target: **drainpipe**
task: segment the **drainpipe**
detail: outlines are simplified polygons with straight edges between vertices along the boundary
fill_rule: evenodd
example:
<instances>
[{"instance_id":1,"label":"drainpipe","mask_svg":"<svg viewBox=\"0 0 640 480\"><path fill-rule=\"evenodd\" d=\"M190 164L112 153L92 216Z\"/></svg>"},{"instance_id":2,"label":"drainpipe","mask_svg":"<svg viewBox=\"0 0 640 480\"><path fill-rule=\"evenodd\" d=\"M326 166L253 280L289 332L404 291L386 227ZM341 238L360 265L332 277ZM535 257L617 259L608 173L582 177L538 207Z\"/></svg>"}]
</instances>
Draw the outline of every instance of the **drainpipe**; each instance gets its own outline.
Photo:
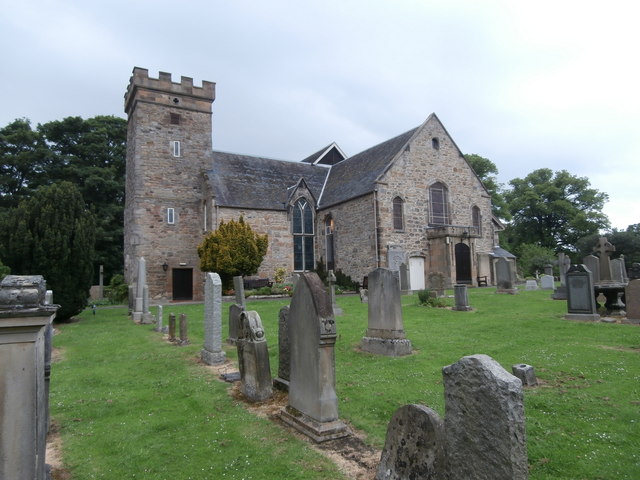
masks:
<instances>
[{"instance_id":1,"label":"drainpipe","mask_svg":"<svg viewBox=\"0 0 640 480\"><path fill-rule=\"evenodd\" d=\"M379 268L380 266L379 243L379 237L378 226L378 213L377 190L377 186L373 192L374 221L374 225L375 237L374 235L376 258L376 267Z\"/></svg>"}]
</instances>

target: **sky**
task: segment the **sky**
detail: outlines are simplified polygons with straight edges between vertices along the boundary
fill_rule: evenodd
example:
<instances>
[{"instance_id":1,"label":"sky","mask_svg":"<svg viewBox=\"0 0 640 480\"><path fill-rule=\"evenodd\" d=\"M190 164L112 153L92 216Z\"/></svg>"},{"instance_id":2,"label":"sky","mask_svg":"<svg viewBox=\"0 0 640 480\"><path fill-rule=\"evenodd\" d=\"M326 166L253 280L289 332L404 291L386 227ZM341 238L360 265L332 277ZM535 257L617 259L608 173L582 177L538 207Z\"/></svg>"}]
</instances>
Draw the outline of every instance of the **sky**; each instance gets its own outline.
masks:
<instances>
[{"instance_id":1,"label":"sky","mask_svg":"<svg viewBox=\"0 0 640 480\"><path fill-rule=\"evenodd\" d=\"M0 0L0 86L5 98L0 112L0 129L17 118L28 118L34 125L71 116L115 115L124 118L123 97L134 66L146 68L155 79L160 71L171 73L175 82L185 75L199 85L204 80L216 82L216 99L213 106L213 149L287 160L300 160L335 141L350 156L419 125L435 112L462 152L489 158L499 169L498 180L506 186L512 178L522 178L540 167L588 178L592 187L610 196L604 210L615 229L640 222L640 55L640 1L540 0L531 3L518 0L193 0L92 0Z\"/></svg>"}]
</instances>

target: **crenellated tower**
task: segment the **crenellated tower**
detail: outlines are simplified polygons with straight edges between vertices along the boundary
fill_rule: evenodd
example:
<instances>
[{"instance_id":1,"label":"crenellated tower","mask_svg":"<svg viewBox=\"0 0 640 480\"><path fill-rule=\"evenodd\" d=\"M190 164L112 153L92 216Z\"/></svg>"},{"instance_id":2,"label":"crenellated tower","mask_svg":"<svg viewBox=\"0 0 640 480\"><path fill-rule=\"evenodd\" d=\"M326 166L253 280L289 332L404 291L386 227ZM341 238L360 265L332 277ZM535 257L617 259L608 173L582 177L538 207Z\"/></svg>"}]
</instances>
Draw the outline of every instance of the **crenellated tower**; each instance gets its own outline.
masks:
<instances>
[{"instance_id":1,"label":"crenellated tower","mask_svg":"<svg viewBox=\"0 0 640 480\"><path fill-rule=\"evenodd\" d=\"M125 279L130 285L136 281L138 257L144 257L147 265L147 282L150 297L177 300L202 299L204 278L200 271L196 247L203 235L205 214L201 186L202 171L210 167L212 160L212 104L215 99L215 83L203 80L201 87L193 85L193 79L182 76L179 83L173 81L170 73L160 72L158 78L150 78L147 69L135 67L125 97L125 111L128 117L124 248L125 262Z\"/></svg>"}]
</instances>

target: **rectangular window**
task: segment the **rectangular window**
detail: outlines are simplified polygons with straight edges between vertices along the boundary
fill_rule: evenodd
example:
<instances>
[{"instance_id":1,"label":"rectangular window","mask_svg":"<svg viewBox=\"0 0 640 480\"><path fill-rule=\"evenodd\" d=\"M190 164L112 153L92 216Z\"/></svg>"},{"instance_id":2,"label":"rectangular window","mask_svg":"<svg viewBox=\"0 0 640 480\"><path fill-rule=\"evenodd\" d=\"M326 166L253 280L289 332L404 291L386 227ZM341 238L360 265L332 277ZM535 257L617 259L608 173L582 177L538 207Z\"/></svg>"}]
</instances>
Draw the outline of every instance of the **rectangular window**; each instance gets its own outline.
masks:
<instances>
[{"instance_id":1,"label":"rectangular window","mask_svg":"<svg viewBox=\"0 0 640 480\"><path fill-rule=\"evenodd\" d=\"M175 224L175 213L174 208L167 208L167 223L172 225Z\"/></svg>"},{"instance_id":2,"label":"rectangular window","mask_svg":"<svg viewBox=\"0 0 640 480\"><path fill-rule=\"evenodd\" d=\"M172 141L171 144L172 153L174 157L180 157L181 155L181 146L179 141Z\"/></svg>"},{"instance_id":3,"label":"rectangular window","mask_svg":"<svg viewBox=\"0 0 640 480\"><path fill-rule=\"evenodd\" d=\"M170 123L173 125L179 125L180 123L180 115L175 113L171 113L170 116Z\"/></svg>"}]
</instances>

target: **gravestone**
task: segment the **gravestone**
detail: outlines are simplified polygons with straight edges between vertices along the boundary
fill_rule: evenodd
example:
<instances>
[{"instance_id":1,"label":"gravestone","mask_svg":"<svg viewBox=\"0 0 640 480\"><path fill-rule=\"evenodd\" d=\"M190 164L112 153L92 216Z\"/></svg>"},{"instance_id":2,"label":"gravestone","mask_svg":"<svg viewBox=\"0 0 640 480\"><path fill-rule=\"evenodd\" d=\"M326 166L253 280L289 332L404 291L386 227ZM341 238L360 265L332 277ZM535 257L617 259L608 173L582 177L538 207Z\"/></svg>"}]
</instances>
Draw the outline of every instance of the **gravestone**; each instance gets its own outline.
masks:
<instances>
[{"instance_id":1,"label":"gravestone","mask_svg":"<svg viewBox=\"0 0 640 480\"><path fill-rule=\"evenodd\" d=\"M623 279L623 283L627 283L629 281L626 264L625 257L622 253L619 258L619 259L621 263L621 267Z\"/></svg>"},{"instance_id":2,"label":"gravestone","mask_svg":"<svg viewBox=\"0 0 640 480\"><path fill-rule=\"evenodd\" d=\"M525 430L525 422L522 387L521 381L506 371L493 359L485 355L474 355L465 357L453 364L443 368L443 376L445 392L445 426L446 448L449 470L449 479L459 479L524 480L528 478L528 466Z\"/></svg>"},{"instance_id":3,"label":"gravestone","mask_svg":"<svg viewBox=\"0 0 640 480\"><path fill-rule=\"evenodd\" d=\"M368 291L366 288L360 287L359 290L360 297L361 303L368 303Z\"/></svg>"},{"instance_id":4,"label":"gravestone","mask_svg":"<svg viewBox=\"0 0 640 480\"><path fill-rule=\"evenodd\" d=\"M144 257L140 257L138 263L138 273L135 291L135 304L132 317L134 322L142 324L149 324L153 323L153 317L149 310L148 289L146 282L146 262Z\"/></svg>"},{"instance_id":5,"label":"gravestone","mask_svg":"<svg viewBox=\"0 0 640 480\"><path fill-rule=\"evenodd\" d=\"M640 263L633 263L629 269L628 274L628 278L629 280L640 279Z\"/></svg>"},{"instance_id":6,"label":"gravestone","mask_svg":"<svg viewBox=\"0 0 640 480\"><path fill-rule=\"evenodd\" d=\"M229 335L227 341L228 344L234 345L236 344L241 326L241 320L240 318L243 311L245 311L244 306L237 304L232 304L229 308L228 329Z\"/></svg>"},{"instance_id":7,"label":"gravestone","mask_svg":"<svg viewBox=\"0 0 640 480\"><path fill-rule=\"evenodd\" d=\"M431 272L428 277L430 289L436 291L436 296L440 297L444 296L444 293L446 284L444 276L441 272Z\"/></svg>"},{"instance_id":8,"label":"gravestone","mask_svg":"<svg viewBox=\"0 0 640 480\"><path fill-rule=\"evenodd\" d=\"M176 342L176 317L174 313L170 313L169 315L168 336L168 341L171 342Z\"/></svg>"},{"instance_id":9,"label":"gravestone","mask_svg":"<svg viewBox=\"0 0 640 480\"><path fill-rule=\"evenodd\" d=\"M244 311L241 315L241 328L237 343L238 362L241 382L241 392L252 402L262 402L270 398L273 394L268 349L264 329L258 313L254 311Z\"/></svg>"},{"instance_id":10,"label":"gravestone","mask_svg":"<svg viewBox=\"0 0 640 480\"><path fill-rule=\"evenodd\" d=\"M600 317L597 312L594 295L594 286L591 273L585 265L573 265L566 274L567 284L567 304L568 312L565 316L566 319L579 320L588 320L598 321Z\"/></svg>"},{"instance_id":11,"label":"gravestone","mask_svg":"<svg viewBox=\"0 0 640 480\"><path fill-rule=\"evenodd\" d=\"M322 282L316 273L301 273L292 300L289 313L289 335L291 354L288 406L281 411L281 420L318 442L339 438L349 434L348 427L338 418L338 403L335 391L335 355L334 348L337 335L330 299Z\"/></svg>"},{"instance_id":12,"label":"gravestone","mask_svg":"<svg viewBox=\"0 0 640 480\"><path fill-rule=\"evenodd\" d=\"M397 278L391 270L379 268L368 274L368 279L370 298L368 304L368 328L366 334L362 339L361 344L362 350L371 353L392 356L399 356L411 354L412 346L410 340L406 339L403 324L399 283Z\"/></svg>"},{"instance_id":13,"label":"gravestone","mask_svg":"<svg viewBox=\"0 0 640 480\"><path fill-rule=\"evenodd\" d=\"M282 307L279 312L278 333L278 343L279 349L278 362L278 375L274 380L274 386L279 389L287 392L289 388L290 368L290 353L289 330L288 321L289 323L289 312L290 308L288 305Z\"/></svg>"},{"instance_id":14,"label":"gravestone","mask_svg":"<svg viewBox=\"0 0 640 480\"><path fill-rule=\"evenodd\" d=\"M600 237L597 244L592 250L598 255L599 263L599 280L593 283L608 283L612 282L612 275L610 259L610 254L616 251L615 247L608 241L606 237Z\"/></svg>"},{"instance_id":15,"label":"gravestone","mask_svg":"<svg viewBox=\"0 0 640 480\"><path fill-rule=\"evenodd\" d=\"M158 304L157 309L156 318L155 322L156 326L155 325L154 331L158 332L162 332L163 330L163 306Z\"/></svg>"},{"instance_id":16,"label":"gravestone","mask_svg":"<svg viewBox=\"0 0 640 480\"><path fill-rule=\"evenodd\" d=\"M626 318L629 323L640 323L640 279L633 279L628 282L626 289Z\"/></svg>"},{"instance_id":17,"label":"gravestone","mask_svg":"<svg viewBox=\"0 0 640 480\"><path fill-rule=\"evenodd\" d=\"M495 266L496 272L496 280L497 286L496 293L512 294L516 294L517 290L515 287L515 274L512 263L502 257L497 259Z\"/></svg>"},{"instance_id":18,"label":"gravestone","mask_svg":"<svg viewBox=\"0 0 640 480\"><path fill-rule=\"evenodd\" d=\"M553 276L549 275L543 275L541 278L541 288L545 290L553 290L555 287L555 280Z\"/></svg>"},{"instance_id":19,"label":"gravestone","mask_svg":"<svg viewBox=\"0 0 640 480\"><path fill-rule=\"evenodd\" d=\"M402 263L399 268L399 275L400 287L401 291L406 292L410 291L410 283L409 272L408 267L406 263Z\"/></svg>"},{"instance_id":20,"label":"gravestone","mask_svg":"<svg viewBox=\"0 0 640 480\"><path fill-rule=\"evenodd\" d=\"M188 322L187 317L184 313L180 314L179 321L179 341L175 342L179 346L185 346L190 343L188 339Z\"/></svg>"},{"instance_id":21,"label":"gravestone","mask_svg":"<svg viewBox=\"0 0 640 480\"><path fill-rule=\"evenodd\" d=\"M468 297L467 285L463 284L455 284L454 289L455 305L453 309L459 311L469 311L473 309L469 306Z\"/></svg>"},{"instance_id":22,"label":"gravestone","mask_svg":"<svg viewBox=\"0 0 640 480\"><path fill-rule=\"evenodd\" d=\"M388 251L388 260L389 270L396 272L400 271L400 266L404 263L406 263L406 252L396 247L391 247Z\"/></svg>"},{"instance_id":23,"label":"gravestone","mask_svg":"<svg viewBox=\"0 0 640 480\"><path fill-rule=\"evenodd\" d=\"M48 478L48 467L45 463L46 441L48 426L48 411L47 364L50 360L52 332L51 325L59 305L45 304L46 286L43 276L35 275L27 276L7 275L0 284L0 479L27 479L44 480Z\"/></svg>"},{"instance_id":24,"label":"gravestone","mask_svg":"<svg viewBox=\"0 0 640 480\"><path fill-rule=\"evenodd\" d=\"M375 478L377 480L420 479L445 480L446 467L444 423L438 414L427 406L411 404L401 407L394 413L388 426L385 444Z\"/></svg>"},{"instance_id":25,"label":"gravestone","mask_svg":"<svg viewBox=\"0 0 640 480\"><path fill-rule=\"evenodd\" d=\"M517 364L512 366L512 371L513 375L520 379L524 387L525 386L535 386L538 384L537 380L533 366L525 364Z\"/></svg>"},{"instance_id":26,"label":"gravestone","mask_svg":"<svg viewBox=\"0 0 640 480\"><path fill-rule=\"evenodd\" d=\"M600 282L600 262L597 256L592 255L588 255L583 258L583 265L591 272L592 278L593 283L596 284Z\"/></svg>"},{"instance_id":27,"label":"gravestone","mask_svg":"<svg viewBox=\"0 0 640 480\"><path fill-rule=\"evenodd\" d=\"M526 280L525 286L525 290L530 291L534 290L538 290L538 285L537 280L533 279L528 279L530 280Z\"/></svg>"},{"instance_id":28,"label":"gravestone","mask_svg":"<svg viewBox=\"0 0 640 480\"><path fill-rule=\"evenodd\" d=\"M544 274L546 275L553 276L553 266L550 264L548 264L544 266Z\"/></svg>"},{"instance_id":29,"label":"gravestone","mask_svg":"<svg viewBox=\"0 0 640 480\"><path fill-rule=\"evenodd\" d=\"M338 316L343 314L343 310L337 305L336 301L335 286L336 278L333 270L329 270L327 278L329 285L329 289L330 297L334 314L334 315Z\"/></svg>"},{"instance_id":30,"label":"gravestone","mask_svg":"<svg viewBox=\"0 0 640 480\"><path fill-rule=\"evenodd\" d=\"M225 362L225 353L222 349L222 285L220 277L217 273L207 273L205 277L205 297L204 320L204 345L201 351L201 358L204 363L208 365L215 365Z\"/></svg>"},{"instance_id":31,"label":"gravestone","mask_svg":"<svg viewBox=\"0 0 640 480\"><path fill-rule=\"evenodd\" d=\"M235 303L240 306L241 306L244 311L246 308L246 301L244 289L244 284L242 276L234 276L233 279L234 285L235 299Z\"/></svg>"},{"instance_id":32,"label":"gravestone","mask_svg":"<svg viewBox=\"0 0 640 480\"><path fill-rule=\"evenodd\" d=\"M616 283L626 283L625 277L626 277L624 266L624 259L619 258L610 260L612 281Z\"/></svg>"}]
</instances>

